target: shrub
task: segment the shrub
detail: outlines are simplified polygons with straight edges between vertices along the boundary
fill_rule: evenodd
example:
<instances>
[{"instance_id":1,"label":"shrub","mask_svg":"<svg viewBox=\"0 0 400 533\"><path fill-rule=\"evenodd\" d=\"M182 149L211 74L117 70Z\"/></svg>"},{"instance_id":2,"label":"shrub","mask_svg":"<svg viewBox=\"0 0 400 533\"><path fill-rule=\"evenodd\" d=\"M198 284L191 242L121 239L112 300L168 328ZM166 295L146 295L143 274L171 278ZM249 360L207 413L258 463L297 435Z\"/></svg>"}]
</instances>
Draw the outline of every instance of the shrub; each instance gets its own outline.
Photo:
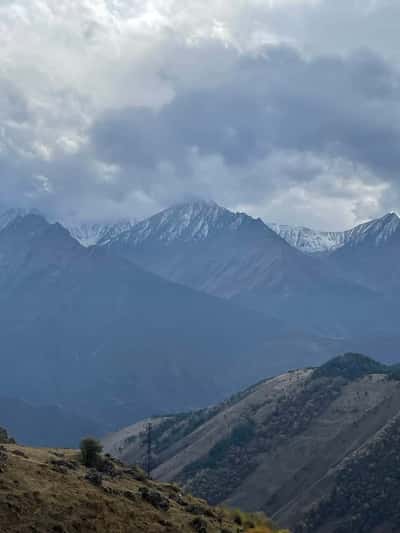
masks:
<instances>
[{"instance_id":1,"label":"shrub","mask_svg":"<svg viewBox=\"0 0 400 533\"><path fill-rule=\"evenodd\" d=\"M0 443L3 444L15 444L16 442L14 439L9 437L7 431L1 427L0 428Z\"/></svg>"},{"instance_id":2,"label":"shrub","mask_svg":"<svg viewBox=\"0 0 400 533\"><path fill-rule=\"evenodd\" d=\"M334 358L315 370L312 376L312 379L327 377L327 378L342 377L350 381L358 379L368 374L381 373L387 373L389 367L361 354L351 353L347 353L345 354Z\"/></svg>"},{"instance_id":3,"label":"shrub","mask_svg":"<svg viewBox=\"0 0 400 533\"><path fill-rule=\"evenodd\" d=\"M90 437L82 439L80 444L81 458L82 463L87 467L91 468L97 466L100 461L100 455L103 449L101 443L97 439Z\"/></svg>"},{"instance_id":4,"label":"shrub","mask_svg":"<svg viewBox=\"0 0 400 533\"><path fill-rule=\"evenodd\" d=\"M234 510L220 508L224 512L227 517L234 521L234 523L242 527L243 530L249 533L281 533L275 527L271 520L267 518L265 514L261 512L253 513L245 512L239 509L232 509Z\"/></svg>"}]
</instances>

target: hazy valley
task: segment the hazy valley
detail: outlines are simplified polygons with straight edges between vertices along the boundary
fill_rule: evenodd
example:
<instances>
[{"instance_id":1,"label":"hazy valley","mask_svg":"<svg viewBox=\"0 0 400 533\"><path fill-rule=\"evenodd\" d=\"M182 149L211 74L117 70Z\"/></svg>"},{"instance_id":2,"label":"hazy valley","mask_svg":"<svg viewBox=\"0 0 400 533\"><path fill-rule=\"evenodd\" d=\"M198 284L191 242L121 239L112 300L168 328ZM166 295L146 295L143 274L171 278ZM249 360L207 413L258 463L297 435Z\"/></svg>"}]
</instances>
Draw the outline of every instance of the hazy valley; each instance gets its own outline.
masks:
<instances>
[{"instance_id":1,"label":"hazy valley","mask_svg":"<svg viewBox=\"0 0 400 533\"><path fill-rule=\"evenodd\" d=\"M48 222L40 213L15 210L3 212L0 236L0 338L4 349L2 359L2 397L10 406L15 398L15 416L4 420L17 437L31 444L42 444L33 426L23 424L34 414L40 420L40 409L57 419L61 411L66 421L65 444L72 445L86 423L88 431L99 435L150 415L206 407L261 379L292 369L319 365L331 357L347 351L366 353L386 363L395 362L399 344L395 298L397 289L385 270L394 269L399 226L396 214L347 232L347 243L324 254L306 254L290 245L259 219L229 211L212 202L196 201L180 204L142 222L87 225L70 232L58 223ZM374 256L368 271L362 272L366 254ZM55 434L50 444L64 444ZM351 263L360 275L357 279L352 273ZM85 247L75 237L83 234Z\"/></svg>"},{"instance_id":2,"label":"hazy valley","mask_svg":"<svg viewBox=\"0 0 400 533\"><path fill-rule=\"evenodd\" d=\"M104 450L127 464L146 464L145 430L149 421L153 424L152 475L157 480L182 485L186 491L214 505L267 513L281 528L290 527L294 533L363 532L397 527L399 519L391 503L398 493L397 477L389 472L396 467L400 403L397 357L399 346L397 309L397 253L400 231L398 216L393 213L332 238L322 248L304 251L304 239L295 247L258 218L230 211L210 202L197 201L177 205L141 222L75 226L69 229L44 217L39 212L7 211L0 218L0 339L3 347L0 406L0 422L21 444L75 447L85 433L103 437ZM189 518L178 513L177 519L189 524ZM81 488L82 476L70 482ZM205 531L213 533L212 519ZM374 360L355 353L374 355Z\"/></svg>"}]
</instances>

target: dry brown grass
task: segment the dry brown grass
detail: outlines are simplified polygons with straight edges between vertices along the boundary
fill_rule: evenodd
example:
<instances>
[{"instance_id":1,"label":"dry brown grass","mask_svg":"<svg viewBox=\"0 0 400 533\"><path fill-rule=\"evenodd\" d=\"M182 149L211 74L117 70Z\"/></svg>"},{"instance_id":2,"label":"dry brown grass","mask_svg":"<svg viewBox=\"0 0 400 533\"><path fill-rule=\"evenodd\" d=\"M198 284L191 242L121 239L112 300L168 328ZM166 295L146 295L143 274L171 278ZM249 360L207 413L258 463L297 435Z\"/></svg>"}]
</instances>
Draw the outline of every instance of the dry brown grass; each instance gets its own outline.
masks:
<instances>
[{"instance_id":1,"label":"dry brown grass","mask_svg":"<svg viewBox=\"0 0 400 533\"><path fill-rule=\"evenodd\" d=\"M227 509L225 508L220 511L224 513L227 520L232 521L236 524L241 527L241 529L247 533L289 533L289 531L277 529L271 520L263 513L247 513L237 509Z\"/></svg>"},{"instance_id":2,"label":"dry brown grass","mask_svg":"<svg viewBox=\"0 0 400 533\"><path fill-rule=\"evenodd\" d=\"M116 470L116 477L104 476L102 486L95 486L86 479L88 470L78 463L78 452L70 450L36 449L10 445L0 446L0 533L91 533L95 532L126 533L159 533L163 532L180 533L193 532L203 524L207 529L207 533L219 533L223 531L235 533L241 530L231 517L220 510L209 507L202 501L180 493L176 485L162 484L142 479L119 464L113 463ZM162 497L168 500L169 509L164 512L143 499L140 488L159 492ZM55 464L54 461L64 461L77 463L75 468L68 468Z\"/></svg>"}]
</instances>

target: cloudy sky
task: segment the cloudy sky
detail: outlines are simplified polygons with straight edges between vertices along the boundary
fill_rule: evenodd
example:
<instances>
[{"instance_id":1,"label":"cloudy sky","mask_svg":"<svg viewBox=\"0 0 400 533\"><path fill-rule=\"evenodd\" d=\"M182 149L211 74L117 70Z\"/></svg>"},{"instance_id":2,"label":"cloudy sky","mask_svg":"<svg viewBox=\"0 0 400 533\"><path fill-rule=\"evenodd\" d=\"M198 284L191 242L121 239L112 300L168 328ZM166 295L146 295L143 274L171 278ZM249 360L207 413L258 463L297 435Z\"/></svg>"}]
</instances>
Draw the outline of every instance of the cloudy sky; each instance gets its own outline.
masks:
<instances>
[{"instance_id":1,"label":"cloudy sky","mask_svg":"<svg viewBox=\"0 0 400 533\"><path fill-rule=\"evenodd\" d=\"M245 210L268 221L308 225L324 229L340 229L400 207L400 2L396 0L0 0L0 202L5 205L35 207L61 218L104 219L145 216L178 201L193 197L206 197L234 209Z\"/></svg>"}]
</instances>

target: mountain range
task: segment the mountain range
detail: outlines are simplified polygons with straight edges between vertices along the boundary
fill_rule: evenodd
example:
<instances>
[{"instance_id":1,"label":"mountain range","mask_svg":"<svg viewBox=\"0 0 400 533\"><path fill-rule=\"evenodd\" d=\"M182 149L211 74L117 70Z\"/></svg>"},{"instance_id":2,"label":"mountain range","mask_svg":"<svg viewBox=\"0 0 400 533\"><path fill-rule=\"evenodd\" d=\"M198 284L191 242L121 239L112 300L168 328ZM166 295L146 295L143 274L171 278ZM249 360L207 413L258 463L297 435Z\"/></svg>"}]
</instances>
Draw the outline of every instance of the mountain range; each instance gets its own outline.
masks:
<instances>
[{"instance_id":1,"label":"mountain range","mask_svg":"<svg viewBox=\"0 0 400 533\"><path fill-rule=\"evenodd\" d=\"M346 242L346 231L340 232L332 232L318 231L307 227L286 225L271 223L267 223L268 226L290 244L294 247L305 253L311 254L316 253L328 252L340 247Z\"/></svg>"},{"instance_id":2,"label":"mountain range","mask_svg":"<svg viewBox=\"0 0 400 533\"><path fill-rule=\"evenodd\" d=\"M176 205L142 222L68 227L49 221L38 212L13 210L0 214L0 341L2 345L0 384L1 396L19 404L19 419L27 418L31 409L58 408L68 422L66 441L70 444L84 423L98 433L131 423L143 417L209 405L266 376L276 375L289 369L321 364L328 358L348 350L364 351L385 362L396 361L400 342L397 314L398 217L393 214L354 229L344 245L324 253L306 254L290 244L261 220L225 209L212 202L195 201ZM31 429L22 436L28 443L43 444ZM17 418L6 421L11 431L20 428Z\"/></svg>"},{"instance_id":3,"label":"mountain range","mask_svg":"<svg viewBox=\"0 0 400 533\"><path fill-rule=\"evenodd\" d=\"M264 510L276 521L297 533L354 533L399 531L400 523L397 501L400 485L398 473L399 461L398 444L400 440L400 387L398 368L390 368L360 354L347 354L331 360L318 368L306 368L265 380L211 408L150 420L153 425L153 476L160 480L178 482L196 495L216 504L252 511ZM129 463L142 463L145 456L143 432L148 420L107 436L103 442L107 451Z\"/></svg>"},{"instance_id":4,"label":"mountain range","mask_svg":"<svg viewBox=\"0 0 400 533\"><path fill-rule=\"evenodd\" d=\"M243 213L234 213L211 202L196 201L177 205L137 224L131 229L110 240L98 242L110 251L164 278L216 296L228 299L241 305L287 322L290 326L313 334L346 338L362 335L367 327L371 335L397 334L397 322L394 311L396 304L373 286L356 278L339 258L339 251L361 249L367 235L381 236L377 243L376 254L378 263L383 259L379 250L395 236L390 230L394 224L392 215L367 226L358 227L346 234L347 243L323 257L303 253L274 232L260 219L255 219Z\"/></svg>"},{"instance_id":5,"label":"mountain range","mask_svg":"<svg viewBox=\"0 0 400 533\"><path fill-rule=\"evenodd\" d=\"M51 224L39 215L30 214L18 217L0 232L0 341L2 345L0 387L3 396L20 399L31 405L57 405L66 412L85 416L103 431L156 412L172 412L188 406L197 407L215 402L259 377L280 371L298 361L319 362L337 350L337 343L328 339L309 337L293 331L279 321L243 308L223 299L172 283L145 270L101 247L82 247L61 224ZM9 423L12 432L16 428Z\"/></svg>"},{"instance_id":6,"label":"mountain range","mask_svg":"<svg viewBox=\"0 0 400 533\"><path fill-rule=\"evenodd\" d=\"M376 221L366 224L360 228L355 228L353 237L342 247L334 251L330 257L330 261L350 280L395 299L400 288L400 269L399 265L400 253L400 220L398 215L391 213Z\"/></svg>"},{"instance_id":7,"label":"mountain range","mask_svg":"<svg viewBox=\"0 0 400 533\"><path fill-rule=\"evenodd\" d=\"M320 231L304 226L293 226L266 222L265 224L293 247L307 254L331 252L349 243L354 246L366 239L370 235L376 235L376 244L387 239L392 233L396 231L400 223L400 219L396 212L390 212L382 217L356 226L350 229L341 231ZM75 223L60 221L70 232L72 236L84 246L103 245L108 244L111 240L118 239L120 235L130 231L141 222L135 218L125 219L109 222L85 222ZM24 216L28 214L38 214L44 216L38 209L11 208L11 209L0 208L0 231L18 216ZM219 207L215 202L199 200L176 205L166 211L171 213L177 210L182 211L182 207L195 210L200 207ZM182 228L176 227L177 234L183 231L184 223ZM149 225L152 217L144 221L144 225ZM204 220L203 232L208 221Z\"/></svg>"},{"instance_id":8,"label":"mountain range","mask_svg":"<svg viewBox=\"0 0 400 533\"><path fill-rule=\"evenodd\" d=\"M329 231L319 231L306 227L300 227L276 224L268 224L268 226L294 247L308 254L318 253L331 252L340 248L348 244L354 247L361 243L370 236L375 235L376 244L386 240L395 232L400 224L400 219L396 213L390 212L381 218L358 225L348 230L335 232Z\"/></svg>"}]
</instances>

